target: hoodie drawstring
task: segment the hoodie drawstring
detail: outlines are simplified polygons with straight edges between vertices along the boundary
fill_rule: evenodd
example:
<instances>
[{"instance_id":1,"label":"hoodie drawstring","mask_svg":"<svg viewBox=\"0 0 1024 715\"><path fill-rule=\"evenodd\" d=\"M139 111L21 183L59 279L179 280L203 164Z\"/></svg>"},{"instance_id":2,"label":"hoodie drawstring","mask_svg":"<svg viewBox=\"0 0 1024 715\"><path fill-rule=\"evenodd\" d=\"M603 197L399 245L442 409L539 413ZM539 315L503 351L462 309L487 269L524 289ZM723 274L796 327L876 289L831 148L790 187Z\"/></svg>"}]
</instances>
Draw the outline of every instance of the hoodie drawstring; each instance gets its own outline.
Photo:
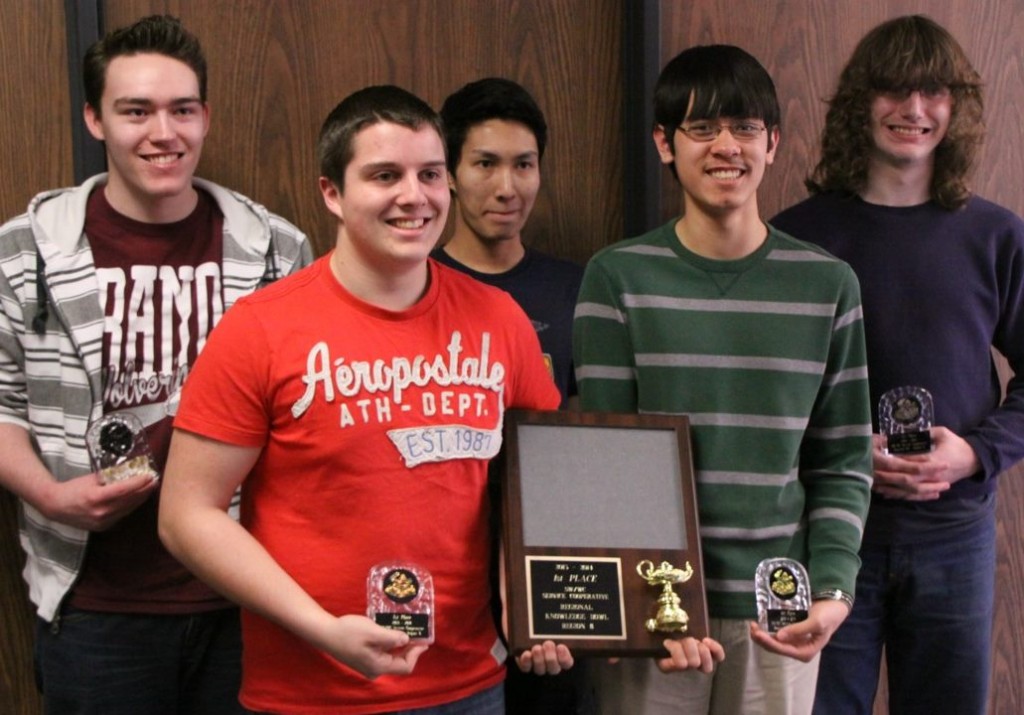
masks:
<instances>
[{"instance_id":1,"label":"hoodie drawstring","mask_svg":"<svg viewBox=\"0 0 1024 715\"><path fill-rule=\"evenodd\" d=\"M45 262L40 253L37 253L36 280L36 296L37 302L36 313L32 321L32 327L34 332L41 337L45 335L49 312L48 310L49 302L44 276L45 268Z\"/></svg>"}]
</instances>

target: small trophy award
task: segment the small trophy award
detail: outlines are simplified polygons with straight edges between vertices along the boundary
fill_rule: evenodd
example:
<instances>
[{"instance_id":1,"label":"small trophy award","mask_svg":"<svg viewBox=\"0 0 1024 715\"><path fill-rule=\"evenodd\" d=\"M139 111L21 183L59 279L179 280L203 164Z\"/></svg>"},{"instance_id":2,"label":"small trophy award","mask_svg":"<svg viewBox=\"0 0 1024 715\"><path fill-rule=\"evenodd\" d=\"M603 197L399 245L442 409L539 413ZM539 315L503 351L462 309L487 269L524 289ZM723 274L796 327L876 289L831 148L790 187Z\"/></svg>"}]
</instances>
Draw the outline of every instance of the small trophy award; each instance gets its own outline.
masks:
<instances>
[{"instance_id":1,"label":"small trophy award","mask_svg":"<svg viewBox=\"0 0 1024 715\"><path fill-rule=\"evenodd\" d=\"M930 429L934 421L934 409L932 395L925 389L920 387L907 386L889 390L879 400L879 424L881 433L886 436L886 450L887 454L902 455L929 453L932 447Z\"/></svg>"},{"instance_id":2,"label":"small trophy award","mask_svg":"<svg viewBox=\"0 0 1024 715\"><path fill-rule=\"evenodd\" d=\"M140 474L148 475L154 480L160 477L155 468L144 428L140 420L133 414L126 412L115 412L104 415L89 427L86 434L86 441L92 467L98 473L102 484L112 484Z\"/></svg>"},{"instance_id":3,"label":"small trophy award","mask_svg":"<svg viewBox=\"0 0 1024 715\"><path fill-rule=\"evenodd\" d=\"M367 581L367 616L379 625L404 632L413 640L431 644L434 640L434 624L433 611L434 595L432 578L428 571L410 564L382 563L371 568Z\"/></svg>"},{"instance_id":4,"label":"small trophy award","mask_svg":"<svg viewBox=\"0 0 1024 715\"><path fill-rule=\"evenodd\" d=\"M657 600L658 609L655 616L644 623L647 632L686 633L689 626L689 615L682 609L679 595L674 592L673 584L684 583L694 575L693 567L687 562L684 570L664 561L657 567L649 560L643 560L637 566L637 572L650 586L661 586L662 590Z\"/></svg>"},{"instance_id":5,"label":"small trophy award","mask_svg":"<svg viewBox=\"0 0 1024 715\"><path fill-rule=\"evenodd\" d=\"M769 558L760 562L756 570L755 579L755 590L758 615L758 626L770 633L775 633L784 627L806 619L811 602L810 583L808 575L803 565L797 561L786 558Z\"/></svg>"}]
</instances>

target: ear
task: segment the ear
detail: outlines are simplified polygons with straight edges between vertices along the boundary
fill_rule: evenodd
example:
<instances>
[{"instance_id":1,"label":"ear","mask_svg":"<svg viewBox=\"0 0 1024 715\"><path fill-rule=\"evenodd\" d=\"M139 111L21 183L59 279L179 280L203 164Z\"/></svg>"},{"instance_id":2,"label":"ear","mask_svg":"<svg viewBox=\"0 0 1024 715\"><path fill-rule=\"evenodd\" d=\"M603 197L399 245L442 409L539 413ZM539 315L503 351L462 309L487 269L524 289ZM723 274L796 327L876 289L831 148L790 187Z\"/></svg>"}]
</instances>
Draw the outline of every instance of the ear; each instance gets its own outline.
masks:
<instances>
[{"instance_id":1,"label":"ear","mask_svg":"<svg viewBox=\"0 0 1024 715\"><path fill-rule=\"evenodd\" d=\"M334 183L326 177L321 176L318 183L325 204L329 212L339 220L343 222L344 218L341 203L342 193Z\"/></svg>"},{"instance_id":2,"label":"ear","mask_svg":"<svg viewBox=\"0 0 1024 715\"><path fill-rule=\"evenodd\" d=\"M202 111L204 124L203 137L205 138L209 132L210 126L210 108L208 102L203 102L202 107Z\"/></svg>"},{"instance_id":3,"label":"ear","mask_svg":"<svg viewBox=\"0 0 1024 715\"><path fill-rule=\"evenodd\" d=\"M96 111L90 104L86 103L83 108L83 118L86 126L91 135L99 141L104 141L104 134L101 121Z\"/></svg>"},{"instance_id":4,"label":"ear","mask_svg":"<svg viewBox=\"0 0 1024 715\"><path fill-rule=\"evenodd\" d=\"M774 161L780 138L780 131L778 126L775 126L769 129L768 148L766 155L766 165L771 165Z\"/></svg>"},{"instance_id":5,"label":"ear","mask_svg":"<svg viewBox=\"0 0 1024 715\"><path fill-rule=\"evenodd\" d=\"M456 184L454 172L449 171L447 174L447 180L450 191L453 196L457 195L456 188Z\"/></svg>"},{"instance_id":6,"label":"ear","mask_svg":"<svg viewBox=\"0 0 1024 715\"><path fill-rule=\"evenodd\" d=\"M652 137L661 160L663 164L672 164L674 161L674 148L666 133L665 128L661 125L656 125L652 133Z\"/></svg>"}]
</instances>

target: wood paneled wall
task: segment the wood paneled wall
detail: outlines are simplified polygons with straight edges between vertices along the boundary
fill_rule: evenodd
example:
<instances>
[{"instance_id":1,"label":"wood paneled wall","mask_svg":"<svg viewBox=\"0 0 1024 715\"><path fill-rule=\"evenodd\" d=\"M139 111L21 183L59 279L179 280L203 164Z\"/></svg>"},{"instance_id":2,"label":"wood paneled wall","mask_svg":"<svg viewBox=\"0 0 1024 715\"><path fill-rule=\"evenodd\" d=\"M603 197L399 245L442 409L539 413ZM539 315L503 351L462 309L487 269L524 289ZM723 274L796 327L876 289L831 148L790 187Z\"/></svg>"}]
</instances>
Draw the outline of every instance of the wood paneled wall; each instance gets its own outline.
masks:
<instances>
[{"instance_id":1,"label":"wood paneled wall","mask_svg":"<svg viewBox=\"0 0 1024 715\"><path fill-rule=\"evenodd\" d=\"M889 18L907 14L926 14L950 30L962 45L985 82L987 141L973 186L979 194L1024 215L1024 192L1020 189L1024 168L1024 140L1020 119L1024 97L1021 69L1024 64L1024 2L1010 0L733 0L729 2L661 0L662 57L666 61L686 47L699 44L735 44L749 51L764 64L775 81L782 108L782 135L775 163L769 168L759 194L761 213L768 218L807 195L802 182L816 161L827 101L833 92L839 73L857 42L871 28ZM661 213L668 219L678 208L679 190L666 172Z\"/></svg>"},{"instance_id":2,"label":"wood paneled wall","mask_svg":"<svg viewBox=\"0 0 1024 715\"><path fill-rule=\"evenodd\" d=\"M582 263L598 248L621 236L622 93L621 30L623 9L619 0L562 0L539 2L506 0L109 0L102 4L105 28L115 28L151 13L174 13L201 39L208 58L212 126L198 173L257 199L306 230L320 254L334 245L334 227L318 195L314 150L316 137L325 115L349 92L369 84L396 83L418 94L435 106L466 82L496 74L517 80L535 95L550 125L548 148L543 161L543 184L526 237L535 247ZM63 11L61 0L34 0L30 3L0 3L0 20L5 20L0 57L7 80L0 88L4 107L19 107L0 130L4 160L17 161L0 175L4 219L22 211L29 197L39 190L72 183L69 125L80 117L68 110ZM0 498L0 608L0 630L5 644L0 650L0 712L37 713L38 704L31 681L31 619L27 616L11 499Z\"/></svg>"},{"instance_id":3,"label":"wood paneled wall","mask_svg":"<svg viewBox=\"0 0 1024 715\"><path fill-rule=\"evenodd\" d=\"M539 248L582 262L599 246L622 233L621 188L621 7L617 0L564 0L536 2L509 0L351 0L329 1L247 0L197 1L106 0L105 23L112 28L154 11L175 13L203 40L209 60L212 125L199 173L246 193L299 224L321 253L334 244L334 229L317 191L314 146L321 122L342 97L364 85L390 83L406 87L438 108L445 97L468 81L491 75L506 76L523 84L537 98L550 126L549 146L543 161L543 184L526 239Z\"/></svg>"},{"instance_id":4,"label":"wood paneled wall","mask_svg":"<svg viewBox=\"0 0 1024 715\"><path fill-rule=\"evenodd\" d=\"M0 125L0 222L24 212L29 200L38 190L73 184L70 127L71 117L67 87L67 65L62 0L35 0L29 3L0 2L0 77L0 105L4 110L4 120ZM41 712L31 668L33 613L21 575L24 559L17 537L16 502L8 492L0 488L0 712L17 715Z\"/></svg>"},{"instance_id":5,"label":"wood paneled wall","mask_svg":"<svg viewBox=\"0 0 1024 715\"><path fill-rule=\"evenodd\" d=\"M463 83L491 74L514 78L534 93L547 116L551 136L543 167L544 184L526 238L539 248L583 263L596 250L622 237L623 196L622 177L623 69L620 31L625 5L619 0L106 0L103 6L105 27L119 27L154 11L176 14L202 39L209 60L212 125L199 173L251 196L303 227L321 253L333 245L333 227L316 191L315 138L324 115L347 93L367 84L396 83L417 93L436 106ZM662 54L666 59L687 45L715 42L739 43L762 60L776 79L784 110L783 139L775 166L768 173L761 197L765 216L803 197L802 180L813 161L827 97L841 65L862 33L884 18L909 12L926 11L958 35L986 79L990 138L977 183L979 192L1024 214L1024 148L1018 119L1024 99L1019 70L1024 62L1024 2L1003 0L659 0L662 17ZM70 125L81 113L68 107L63 11L60 0L0 3L1 106L8 108L0 133L0 219L16 215L35 191L72 183ZM1024 646L1016 635L1024 629L1024 560L1019 546L1024 525L1024 469L1004 477L1000 507L1000 552L992 715L1008 715L1024 710ZM22 559L15 537L13 501L0 495L0 712L25 715L40 713L31 674L31 620L20 575ZM674 212L679 193L666 173L660 204L666 217Z\"/></svg>"},{"instance_id":6,"label":"wood paneled wall","mask_svg":"<svg viewBox=\"0 0 1024 715\"><path fill-rule=\"evenodd\" d=\"M978 193L1024 216L1024 135L1020 119L1024 97L1021 69L1024 64L1024 2L999 0L737 0L726 2L689 2L660 0L662 57L665 62L686 47L699 44L735 44L749 51L764 64L776 83L783 111L781 140L774 165L769 168L759 194L761 211L766 218L807 196L803 180L816 161L826 106L824 102L834 90L838 75L859 39L870 29L886 19L907 14L925 13L953 32L984 79L988 136L973 186ZM1024 621L1024 464L999 477L997 588L990 715L1018 715L1024 708ZM666 170L663 180L661 213L667 220L679 210L679 189ZM884 682L875 715L886 714ZM1006 379L1004 361L1000 366Z\"/></svg>"}]
</instances>

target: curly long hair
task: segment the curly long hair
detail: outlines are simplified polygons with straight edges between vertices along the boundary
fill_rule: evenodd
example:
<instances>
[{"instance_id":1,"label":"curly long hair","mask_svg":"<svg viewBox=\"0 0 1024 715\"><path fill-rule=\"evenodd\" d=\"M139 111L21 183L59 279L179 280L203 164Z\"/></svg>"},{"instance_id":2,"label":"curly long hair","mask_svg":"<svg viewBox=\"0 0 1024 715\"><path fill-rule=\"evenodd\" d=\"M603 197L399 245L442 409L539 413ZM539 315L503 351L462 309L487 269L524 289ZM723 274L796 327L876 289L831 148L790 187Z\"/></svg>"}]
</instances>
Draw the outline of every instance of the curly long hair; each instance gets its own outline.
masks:
<instances>
[{"instance_id":1,"label":"curly long hair","mask_svg":"<svg viewBox=\"0 0 1024 715\"><path fill-rule=\"evenodd\" d=\"M984 137L982 82L960 45L949 32L925 15L897 17L874 28L860 41L840 76L837 92L830 100L821 142L821 159L805 183L811 193L834 191L860 193L867 185L869 160L873 145L870 119L872 102L879 93L949 88L953 105L948 130L936 150L929 196L940 206L951 210L962 206L970 196L968 181Z\"/></svg>"}]
</instances>

